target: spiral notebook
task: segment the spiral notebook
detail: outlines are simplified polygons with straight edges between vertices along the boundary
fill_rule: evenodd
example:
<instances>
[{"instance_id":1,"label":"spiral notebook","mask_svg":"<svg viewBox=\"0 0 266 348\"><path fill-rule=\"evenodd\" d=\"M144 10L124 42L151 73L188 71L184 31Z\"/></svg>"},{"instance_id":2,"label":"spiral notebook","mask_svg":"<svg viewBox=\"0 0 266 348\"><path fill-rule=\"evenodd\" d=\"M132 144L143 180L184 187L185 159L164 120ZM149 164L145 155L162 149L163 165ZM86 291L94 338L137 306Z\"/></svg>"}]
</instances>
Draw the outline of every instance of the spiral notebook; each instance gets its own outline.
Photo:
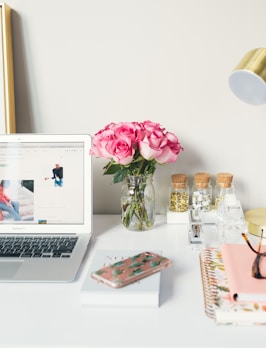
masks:
<instances>
[{"instance_id":1,"label":"spiral notebook","mask_svg":"<svg viewBox=\"0 0 266 348\"><path fill-rule=\"evenodd\" d=\"M208 248L201 251L199 258L200 258L200 263L202 282L205 310L206 315L214 320L218 324L245 325L266 325L266 303L250 301L251 302L238 302L231 300L229 285L220 249L214 248Z\"/></svg>"}]
</instances>

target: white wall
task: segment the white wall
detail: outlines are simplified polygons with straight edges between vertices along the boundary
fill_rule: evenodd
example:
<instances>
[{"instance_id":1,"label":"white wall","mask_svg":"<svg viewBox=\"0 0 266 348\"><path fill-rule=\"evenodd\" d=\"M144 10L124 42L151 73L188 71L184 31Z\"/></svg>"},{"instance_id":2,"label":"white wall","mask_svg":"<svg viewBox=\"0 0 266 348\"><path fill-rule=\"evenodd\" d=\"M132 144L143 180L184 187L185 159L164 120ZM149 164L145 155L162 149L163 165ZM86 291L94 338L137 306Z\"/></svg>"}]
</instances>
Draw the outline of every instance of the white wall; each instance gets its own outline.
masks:
<instances>
[{"instance_id":1,"label":"white wall","mask_svg":"<svg viewBox=\"0 0 266 348\"><path fill-rule=\"evenodd\" d=\"M266 0L46 0L8 0L8 4L13 8L13 27L17 132L86 133L93 134L110 122L152 120L160 123L178 136L185 150L175 164L157 168L155 178L157 211L163 214L166 210L170 174L184 172L191 177L197 171L209 171L214 177L218 171L234 172L234 180L238 195L245 209L266 206L266 161L265 157L266 106L250 106L239 101L229 90L228 79L230 72L246 52L254 48L266 46ZM102 176L102 167L107 163L100 159L94 159L94 213L110 213L119 212L120 184L112 185L110 176Z\"/></svg>"}]
</instances>

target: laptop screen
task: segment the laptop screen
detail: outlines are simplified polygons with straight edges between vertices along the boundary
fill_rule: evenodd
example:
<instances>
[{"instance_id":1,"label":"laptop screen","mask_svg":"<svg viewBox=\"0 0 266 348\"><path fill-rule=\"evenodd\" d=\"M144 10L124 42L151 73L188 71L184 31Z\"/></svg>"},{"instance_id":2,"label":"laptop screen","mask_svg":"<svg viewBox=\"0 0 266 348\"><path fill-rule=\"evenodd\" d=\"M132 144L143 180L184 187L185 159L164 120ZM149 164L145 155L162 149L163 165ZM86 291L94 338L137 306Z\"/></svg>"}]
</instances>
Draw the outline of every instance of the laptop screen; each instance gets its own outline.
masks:
<instances>
[{"instance_id":1,"label":"laptop screen","mask_svg":"<svg viewBox=\"0 0 266 348\"><path fill-rule=\"evenodd\" d=\"M83 141L41 141L41 135L38 142L24 141L22 137L20 142L0 142L0 224L65 225L83 225L85 218L84 214L85 190L84 184L85 178L85 170L84 155L85 147Z\"/></svg>"}]
</instances>

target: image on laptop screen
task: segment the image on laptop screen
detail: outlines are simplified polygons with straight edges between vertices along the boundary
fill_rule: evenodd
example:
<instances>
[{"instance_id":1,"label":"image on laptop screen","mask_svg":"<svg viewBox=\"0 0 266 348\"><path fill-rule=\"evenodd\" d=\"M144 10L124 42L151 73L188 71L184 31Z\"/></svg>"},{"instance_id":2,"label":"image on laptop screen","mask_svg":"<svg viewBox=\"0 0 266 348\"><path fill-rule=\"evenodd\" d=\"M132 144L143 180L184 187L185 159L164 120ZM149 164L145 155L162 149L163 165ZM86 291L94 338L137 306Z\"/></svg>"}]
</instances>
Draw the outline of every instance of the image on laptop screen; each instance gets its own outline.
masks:
<instances>
[{"instance_id":1,"label":"image on laptop screen","mask_svg":"<svg viewBox=\"0 0 266 348\"><path fill-rule=\"evenodd\" d=\"M17 224L74 224L76 225L84 223L84 143L79 141L75 142L67 142L20 142L0 143L0 223Z\"/></svg>"}]
</instances>

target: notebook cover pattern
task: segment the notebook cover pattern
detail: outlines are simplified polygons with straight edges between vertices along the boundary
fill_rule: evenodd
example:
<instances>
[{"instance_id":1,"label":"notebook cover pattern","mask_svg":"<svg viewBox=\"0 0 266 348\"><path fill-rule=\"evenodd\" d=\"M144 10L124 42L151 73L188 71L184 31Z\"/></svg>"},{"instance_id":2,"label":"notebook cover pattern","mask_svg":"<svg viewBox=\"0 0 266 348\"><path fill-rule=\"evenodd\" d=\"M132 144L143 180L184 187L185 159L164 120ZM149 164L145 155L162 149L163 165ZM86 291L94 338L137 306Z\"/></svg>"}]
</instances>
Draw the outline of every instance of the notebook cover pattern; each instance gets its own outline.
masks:
<instances>
[{"instance_id":1,"label":"notebook cover pattern","mask_svg":"<svg viewBox=\"0 0 266 348\"><path fill-rule=\"evenodd\" d=\"M251 273L252 265L255 259L255 253L245 244L233 244L227 243L221 245L220 249L223 256L223 260L226 271L228 282L230 288L231 298L238 302L251 301L257 301L266 302L266 279L257 279L253 277ZM266 271L265 269L266 261L264 257L263 257L260 263L260 268L264 276ZM266 250L265 246L261 246L261 252L265 252ZM255 249L259 248L254 245Z\"/></svg>"},{"instance_id":2,"label":"notebook cover pattern","mask_svg":"<svg viewBox=\"0 0 266 348\"><path fill-rule=\"evenodd\" d=\"M251 302L239 303L231 300L229 288L221 252L218 248L207 248L200 252L200 263L202 282L205 310L206 315L214 320L218 324L246 325L251 324L253 325L260 324L266 325L266 303L258 302Z\"/></svg>"}]
</instances>

